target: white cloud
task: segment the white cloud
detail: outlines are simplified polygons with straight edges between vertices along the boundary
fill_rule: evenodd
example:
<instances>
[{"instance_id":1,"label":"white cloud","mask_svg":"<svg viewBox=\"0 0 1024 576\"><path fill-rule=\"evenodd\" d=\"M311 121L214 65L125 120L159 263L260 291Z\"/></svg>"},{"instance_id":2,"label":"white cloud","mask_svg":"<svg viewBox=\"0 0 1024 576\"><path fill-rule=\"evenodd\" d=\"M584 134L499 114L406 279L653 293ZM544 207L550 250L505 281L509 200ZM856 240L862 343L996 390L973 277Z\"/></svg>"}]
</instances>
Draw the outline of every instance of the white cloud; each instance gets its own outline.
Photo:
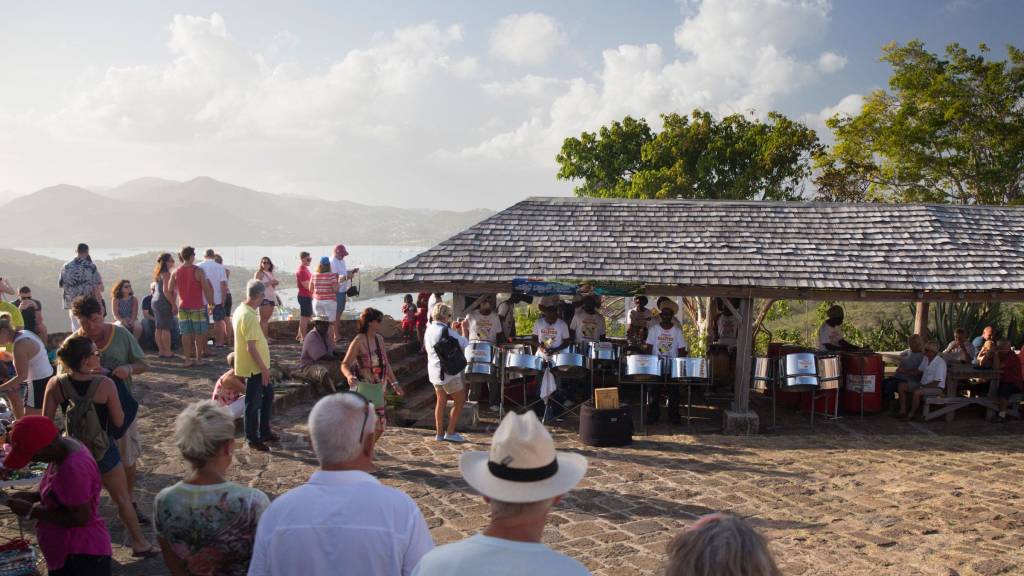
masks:
<instances>
[{"instance_id":1,"label":"white cloud","mask_svg":"<svg viewBox=\"0 0 1024 576\"><path fill-rule=\"evenodd\" d=\"M551 95L553 91L563 87L566 83L562 79L532 75L528 75L521 78L509 81L494 81L485 83L481 85L485 93L495 96L510 97L521 97L536 98Z\"/></svg>"},{"instance_id":2,"label":"white cloud","mask_svg":"<svg viewBox=\"0 0 1024 576\"><path fill-rule=\"evenodd\" d=\"M863 106L864 98L862 94L854 93L844 97L835 105L826 107L815 113L806 114L800 119L806 124L817 132L819 137L824 143L829 144L832 142L832 134L826 123L830 119L834 116L838 115L843 116L854 116L860 112Z\"/></svg>"},{"instance_id":3,"label":"white cloud","mask_svg":"<svg viewBox=\"0 0 1024 576\"><path fill-rule=\"evenodd\" d=\"M822 53L817 62L817 67L822 73L831 74L841 70L847 65L847 58L836 54L832 52L827 51Z\"/></svg>"},{"instance_id":4,"label":"white cloud","mask_svg":"<svg viewBox=\"0 0 1024 576\"><path fill-rule=\"evenodd\" d=\"M675 29L675 41L686 57L669 59L658 44L624 45L603 51L601 69L594 80L579 78L572 80L547 108L536 112L515 127L470 146L446 153L449 157L528 160L550 168L563 139L629 114L644 117L657 128L659 115L668 112L688 113L696 106L720 115L753 110L761 116L778 104L779 100L821 77L819 62L798 59L796 50L824 36L831 4L823 0L707 0L683 5L683 22Z\"/></svg>"},{"instance_id":5,"label":"white cloud","mask_svg":"<svg viewBox=\"0 0 1024 576\"><path fill-rule=\"evenodd\" d=\"M557 21L553 18L544 14L531 12L522 14L515 14L504 17L498 23L490 38L491 51L496 57L518 65L539 65L547 61L561 45L566 44L566 38Z\"/></svg>"}]
</instances>

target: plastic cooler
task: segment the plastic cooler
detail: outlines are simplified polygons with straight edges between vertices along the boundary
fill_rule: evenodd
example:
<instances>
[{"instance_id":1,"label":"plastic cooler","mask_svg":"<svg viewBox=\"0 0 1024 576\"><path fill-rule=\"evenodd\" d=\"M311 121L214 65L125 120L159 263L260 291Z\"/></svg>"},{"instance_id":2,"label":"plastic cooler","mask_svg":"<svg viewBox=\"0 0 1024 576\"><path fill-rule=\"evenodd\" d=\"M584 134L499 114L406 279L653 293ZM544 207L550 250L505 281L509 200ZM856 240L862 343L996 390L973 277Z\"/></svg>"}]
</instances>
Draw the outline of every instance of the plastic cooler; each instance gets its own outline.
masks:
<instances>
[{"instance_id":1,"label":"plastic cooler","mask_svg":"<svg viewBox=\"0 0 1024 576\"><path fill-rule=\"evenodd\" d=\"M843 354L842 359L844 380L841 400L843 411L848 413L859 414L861 409L861 395L859 391L863 388L863 411L874 413L882 410L882 381L884 377L884 363L881 355L875 354Z\"/></svg>"}]
</instances>

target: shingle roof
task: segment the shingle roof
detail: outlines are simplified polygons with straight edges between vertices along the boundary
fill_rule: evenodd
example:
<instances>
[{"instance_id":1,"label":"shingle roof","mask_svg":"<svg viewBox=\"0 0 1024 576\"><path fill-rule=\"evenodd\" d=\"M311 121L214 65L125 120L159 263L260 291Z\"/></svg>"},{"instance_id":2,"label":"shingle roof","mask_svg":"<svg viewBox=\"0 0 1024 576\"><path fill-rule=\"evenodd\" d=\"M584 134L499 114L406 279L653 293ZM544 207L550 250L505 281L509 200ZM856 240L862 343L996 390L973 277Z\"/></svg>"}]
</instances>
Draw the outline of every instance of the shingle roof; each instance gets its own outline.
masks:
<instances>
[{"instance_id":1,"label":"shingle roof","mask_svg":"<svg viewBox=\"0 0 1024 576\"><path fill-rule=\"evenodd\" d=\"M508 285L517 277L639 281L648 285L794 291L1024 291L1024 208L970 206L771 202L657 201L574 198L531 198L508 208L407 261L378 278L386 290L419 285L460 283Z\"/></svg>"}]
</instances>

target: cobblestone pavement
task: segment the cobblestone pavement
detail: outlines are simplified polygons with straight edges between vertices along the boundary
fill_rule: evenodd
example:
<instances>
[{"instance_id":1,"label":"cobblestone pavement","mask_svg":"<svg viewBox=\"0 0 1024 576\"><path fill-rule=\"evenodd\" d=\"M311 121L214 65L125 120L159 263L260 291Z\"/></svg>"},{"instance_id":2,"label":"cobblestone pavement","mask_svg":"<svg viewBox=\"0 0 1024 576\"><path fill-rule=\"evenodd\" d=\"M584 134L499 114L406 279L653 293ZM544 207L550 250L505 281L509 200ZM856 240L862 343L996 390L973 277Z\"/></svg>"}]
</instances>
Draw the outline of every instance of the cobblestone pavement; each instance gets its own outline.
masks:
<instances>
[{"instance_id":1,"label":"cobblestone pavement","mask_svg":"<svg viewBox=\"0 0 1024 576\"><path fill-rule=\"evenodd\" d=\"M655 428L628 448L594 448L581 445L570 430L555 430L558 447L587 455L590 465L588 475L551 516L544 540L554 548L578 558L596 574L622 576L659 573L666 543L678 530L706 512L728 510L747 517L771 539L771 546L786 575L969 575L1024 574L1024 423L993 427L968 414L963 422L909 425L882 417L819 427L815 433L798 429L751 437L729 437L711 433L677 434L666 428ZM432 431L391 427L378 446L382 482L405 491L417 501L439 545L473 534L485 524L487 508L459 477L457 455L464 450L486 450L489 434L468 433L471 443L463 446L435 442ZM187 401L207 397L219 365L186 370L154 362L156 370L137 379L144 408L140 422L147 452L141 468L142 503L148 513L156 491L178 480L185 469L169 438L174 416ZM230 479L265 490L272 498L304 481L316 465L305 438L305 418L311 404L307 400L283 411L276 420L285 442L269 456L240 448ZM153 576L166 573L161 560L133 561L110 502L104 495L103 512L113 532L118 574ZM7 514L0 521L3 537L15 534L13 519Z\"/></svg>"}]
</instances>

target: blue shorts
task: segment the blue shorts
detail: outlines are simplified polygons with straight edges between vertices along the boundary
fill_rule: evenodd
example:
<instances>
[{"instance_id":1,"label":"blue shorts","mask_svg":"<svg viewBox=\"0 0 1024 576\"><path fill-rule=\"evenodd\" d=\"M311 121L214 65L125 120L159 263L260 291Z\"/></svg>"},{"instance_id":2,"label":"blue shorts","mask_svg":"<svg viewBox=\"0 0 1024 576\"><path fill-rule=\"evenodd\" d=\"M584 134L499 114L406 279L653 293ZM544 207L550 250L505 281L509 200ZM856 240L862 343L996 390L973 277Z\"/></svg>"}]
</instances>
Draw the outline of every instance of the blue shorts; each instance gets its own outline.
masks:
<instances>
[{"instance_id":1,"label":"blue shorts","mask_svg":"<svg viewBox=\"0 0 1024 576\"><path fill-rule=\"evenodd\" d=\"M182 335L205 335L209 329L209 319L207 310L204 308L195 310L179 309L178 314L178 320L179 330Z\"/></svg>"},{"instance_id":2,"label":"blue shorts","mask_svg":"<svg viewBox=\"0 0 1024 576\"><path fill-rule=\"evenodd\" d=\"M219 305L215 305L213 309L212 318L214 322L217 322L225 319L226 317L225 308L223 304Z\"/></svg>"},{"instance_id":3,"label":"blue shorts","mask_svg":"<svg viewBox=\"0 0 1024 576\"><path fill-rule=\"evenodd\" d=\"M116 440L112 437L108 435L108 449L104 456L97 461L97 465L101 474L106 474L115 468L121 461L121 459Z\"/></svg>"},{"instance_id":4,"label":"blue shorts","mask_svg":"<svg viewBox=\"0 0 1024 576\"><path fill-rule=\"evenodd\" d=\"M341 316L345 309L347 296L346 292L339 292L336 294L337 312L337 316Z\"/></svg>"},{"instance_id":5,"label":"blue shorts","mask_svg":"<svg viewBox=\"0 0 1024 576\"><path fill-rule=\"evenodd\" d=\"M300 310L300 317L307 318L313 316L313 310L312 297L308 296L298 296L297 299L299 304Z\"/></svg>"}]
</instances>

